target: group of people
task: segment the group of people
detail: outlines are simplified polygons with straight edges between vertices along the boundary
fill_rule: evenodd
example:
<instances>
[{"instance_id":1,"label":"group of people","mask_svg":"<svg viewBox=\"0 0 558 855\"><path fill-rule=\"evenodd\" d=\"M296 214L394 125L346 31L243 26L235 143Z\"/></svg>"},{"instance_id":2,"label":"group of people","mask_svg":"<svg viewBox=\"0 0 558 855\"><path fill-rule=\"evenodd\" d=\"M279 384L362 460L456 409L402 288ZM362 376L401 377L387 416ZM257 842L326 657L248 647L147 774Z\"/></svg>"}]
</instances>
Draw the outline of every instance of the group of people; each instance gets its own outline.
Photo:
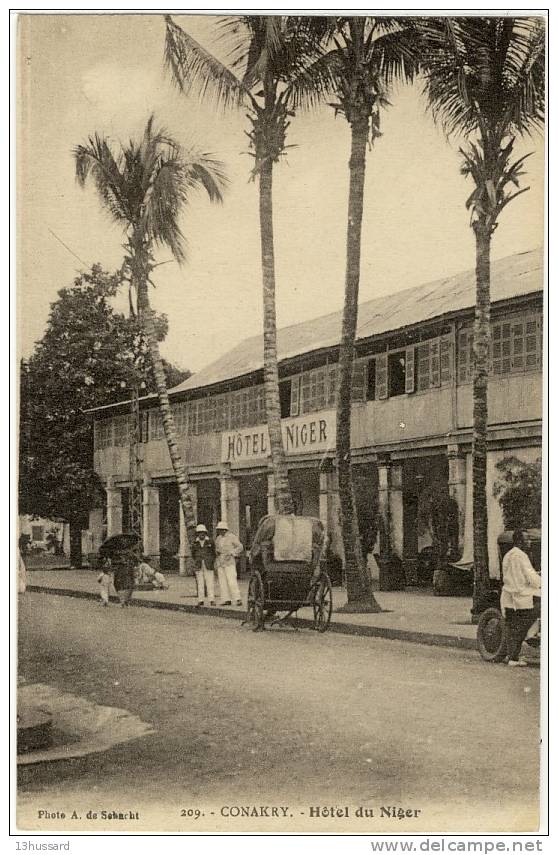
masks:
<instances>
[{"instance_id":1,"label":"group of people","mask_svg":"<svg viewBox=\"0 0 558 855\"><path fill-rule=\"evenodd\" d=\"M215 571L217 571L221 605L243 605L237 580L236 559L243 553L243 547L237 536L229 530L226 522L222 520L217 524L215 543L210 539L206 526L199 523L196 528L196 537L193 544L192 555L195 571L197 587L197 606L203 606L207 597L210 605L216 605L215 594Z\"/></svg>"},{"instance_id":2,"label":"group of people","mask_svg":"<svg viewBox=\"0 0 558 855\"><path fill-rule=\"evenodd\" d=\"M132 598L134 588L143 585L150 584L153 589L164 589L168 588L165 577L162 573L149 565L144 556L138 557L134 549L124 551L120 554L118 560L113 563L106 559L97 580L100 586L100 596L102 606L107 607L109 603L111 589L114 588L122 608L128 606Z\"/></svg>"},{"instance_id":3,"label":"group of people","mask_svg":"<svg viewBox=\"0 0 558 855\"><path fill-rule=\"evenodd\" d=\"M222 520L217 525L215 542L210 538L206 526L202 524L197 525L192 553L197 587L197 606L203 606L207 598L210 605L216 605L215 588L215 570L218 578L221 605L243 605L237 580L236 559L243 553L243 547L237 536L229 530L226 522ZM109 605L110 594L113 586L122 607L128 606L132 598L134 588L149 583L155 590L168 588L164 575L150 566L143 556L139 556L133 547L119 553L118 559L112 562L106 561L98 578L100 589L101 604L105 607Z\"/></svg>"}]
</instances>

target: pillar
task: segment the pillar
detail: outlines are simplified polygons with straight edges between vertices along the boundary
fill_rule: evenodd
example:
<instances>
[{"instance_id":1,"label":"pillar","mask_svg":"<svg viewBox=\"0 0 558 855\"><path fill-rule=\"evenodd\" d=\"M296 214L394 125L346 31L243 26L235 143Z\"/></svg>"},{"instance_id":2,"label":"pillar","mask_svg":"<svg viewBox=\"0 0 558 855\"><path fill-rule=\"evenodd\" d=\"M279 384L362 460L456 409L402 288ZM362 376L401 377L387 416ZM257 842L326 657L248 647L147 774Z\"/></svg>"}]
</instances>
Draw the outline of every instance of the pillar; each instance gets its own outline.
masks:
<instances>
[{"instance_id":1,"label":"pillar","mask_svg":"<svg viewBox=\"0 0 558 855\"><path fill-rule=\"evenodd\" d=\"M159 492L157 487L152 485L150 479L146 478L143 483L142 494L143 518L143 552L148 558L158 562L159 556Z\"/></svg>"},{"instance_id":2,"label":"pillar","mask_svg":"<svg viewBox=\"0 0 558 855\"><path fill-rule=\"evenodd\" d=\"M344 566L344 549L341 524L341 508L340 504L338 474L336 469L333 465L331 469L327 474L328 492L328 532L330 536L330 543L332 552L339 558Z\"/></svg>"},{"instance_id":3,"label":"pillar","mask_svg":"<svg viewBox=\"0 0 558 855\"><path fill-rule=\"evenodd\" d=\"M267 483L268 487L267 492L267 510L269 515L274 515L276 511L275 500L275 478L273 472L268 472L267 479Z\"/></svg>"},{"instance_id":4,"label":"pillar","mask_svg":"<svg viewBox=\"0 0 558 855\"><path fill-rule=\"evenodd\" d=\"M187 541L187 531L181 504L179 498L179 534L180 538L179 547L179 575L183 576L187 575L188 570L186 560L187 553L186 549ZM194 515L197 520L197 484L190 482L189 489Z\"/></svg>"},{"instance_id":5,"label":"pillar","mask_svg":"<svg viewBox=\"0 0 558 855\"><path fill-rule=\"evenodd\" d=\"M455 500L458 510L459 532L459 549L461 555L463 548L464 540L466 509L466 456L460 452L459 446L455 445L449 445L447 449L448 465L449 478L448 476L449 495Z\"/></svg>"},{"instance_id":6,"label":"pillar","mask_svg":"<svg viewBox=\"0 0 558 855\"><path fill-rule=\"evenodd\" d=\"M122 533L122 502L121 491L114 486L114 480L111 476L107 481L106 491L107 503L107 537Z\"/></svg>"},{"instance_id":7,"label":"pillar","mask_svg":"<svg viewBox=\"0 0 558 855\"><path fill-rule=\"evenodd\" d=\"M319 473L319 517L327 533L330 534L329 529L329 507L330 477L330 473L327 471L322 469Z\"/></svg>"},{"instance_id":8,"label":"pillar","mask_svg":"<svg viewBox=\"0 0 558 855\"><path fill-rule=\"evenodd\" d=\"M378 455L377 468L378 466L378 509L381 522L380 537L380 555L389 554L392 548L391 539L391 520L390 497L390 473L391 463L389 455Z\"/></svg>"},{"instance_id":9,"label":"pillar","mask_svg":"<svg viewBox=\"0 0 558 855\"><path fill-rule=\"evenodd\" d=\"M230 467L226 467L221 471L220 479L221 518L227 522L230 531L238 536L240 532L239 505L239 481L230 475Z\"/></svg>"},{"instance_id":10,"label":"pillar","mask_svg":"<svg viewBox=\"0 0 558 855\"><path fill-rule=\"evenodd\" d=\"M103 508L97 508L89 511L89 529L91 536L91 553L97 553L103 539Z\"/></svg>"},{"instance_id":11,"label":"pillar","mask_svg":"<svg viewBox=\"0 0 558 855\"><path fill-rule=\"evenodd\" d=\"M390 534L392 551L401 558L403 557L403 486L402 482L403 474L403 468L401 463L391 465L389 495L389 500L391 527Z\"/></svg>"}]
</instances>

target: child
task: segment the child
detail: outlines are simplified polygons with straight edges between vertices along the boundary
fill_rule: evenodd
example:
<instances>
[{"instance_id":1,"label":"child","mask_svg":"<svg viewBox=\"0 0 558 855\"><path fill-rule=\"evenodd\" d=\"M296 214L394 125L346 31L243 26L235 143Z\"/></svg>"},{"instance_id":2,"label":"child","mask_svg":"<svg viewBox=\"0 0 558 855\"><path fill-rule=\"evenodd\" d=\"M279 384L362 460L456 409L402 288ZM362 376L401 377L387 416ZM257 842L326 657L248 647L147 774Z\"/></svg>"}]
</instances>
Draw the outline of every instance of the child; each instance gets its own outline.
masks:
<instances>
[{"instance_id":1,"label":"child","mask_svg":"<svg viewBox=\"0 0 558 855\"><path fill-rule=\"evenodd\" d=\"M166 590L168 587L165 577L161 572L151 567L143 556L141 561L136 569L140 583L152 583L153 588Z\"/></svg>"},{"instance_id":2,"label":"child","mask_svg":"<svg viewBox=\"0 0 558 855\"><path fill-rule=\"evenodd\" d=\"M100 590L101 602L104 607L108 607L109 603L110 588L112 583L112 578L110 566L104 565L102 571L97 580L100 585Z\"/></svg>"}]
</instances>

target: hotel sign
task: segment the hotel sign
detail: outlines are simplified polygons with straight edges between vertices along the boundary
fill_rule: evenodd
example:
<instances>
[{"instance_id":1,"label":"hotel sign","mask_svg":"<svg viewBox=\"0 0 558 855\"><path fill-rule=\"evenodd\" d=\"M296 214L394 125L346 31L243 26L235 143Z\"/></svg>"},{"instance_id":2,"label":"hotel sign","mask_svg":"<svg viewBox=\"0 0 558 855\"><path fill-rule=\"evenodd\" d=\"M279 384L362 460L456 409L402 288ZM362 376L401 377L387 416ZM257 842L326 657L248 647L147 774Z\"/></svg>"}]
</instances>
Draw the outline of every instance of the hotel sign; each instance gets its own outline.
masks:
<instances>
[{"instance_id":1,"label":"hotel sign","mask_svg":"<svg viewBox=\"0 0 558 855\"><path fill-rule=\"evenodd\" d=\"M336 415L335 411L326 411L282 420L282 435L286 455L308 454L314 452L324 452L335 448L335 435ZM232 464L262 461L270 455L270 445L267 425L222 433L221 448L221 461Z\"/></svg>"}]
</instances>

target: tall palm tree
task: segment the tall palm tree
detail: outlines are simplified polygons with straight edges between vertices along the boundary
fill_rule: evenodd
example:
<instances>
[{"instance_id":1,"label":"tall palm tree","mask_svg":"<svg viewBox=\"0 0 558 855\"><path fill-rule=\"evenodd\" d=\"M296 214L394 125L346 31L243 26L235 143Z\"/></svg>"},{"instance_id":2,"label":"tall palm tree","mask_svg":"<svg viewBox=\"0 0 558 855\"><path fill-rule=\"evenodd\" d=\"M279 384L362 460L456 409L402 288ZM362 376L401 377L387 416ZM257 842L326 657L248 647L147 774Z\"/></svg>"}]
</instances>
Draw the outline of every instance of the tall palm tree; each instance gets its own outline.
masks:
<instances>
[{"instance_id":1,"label":"tall palm tree","mask_svg":"<svg viewBox=\"0 0 558 855\"><path fill-rule=\"evenodd\" d=\"M77 181L83 187L90 177L104 207L114 221L122 227L126 235L124 268L137 296L137 313L148 347L158 394L164 431L178 487L181 505L188 534L188 546L194 536L196 522L185 469L181 459L152 309L150 304L148 287L154 267L154 251L156 246L166 246L180 265L185 261L185 240L177 221L194 190L204 188L212 202L220 202L226 181L222 164L205 154L184 151L164 130L154 128L154 117L150 116L142 137L138 142L131 140L114 151L107 139L96 134L88 139L87 144L76 146L74 153Z\"/></svg>"},{"instance_id":2,"label":"tall palm tree","mask_svg":"<svg viewBox=\"0 0 558 855\"><path fill-rule=\"evenodd\" d=\"M296 81L295 104L313 105L325 97L335 99L330 104L350 124L351 142L346 253L345 292L339 358L339 372L337 406L337 461L348 602L343 611L379 611L362 553L351 472L351 393L358 310L362 223L367 146L380 136L380 111L389 104L388 97L395 82L412 80L417 68L416 41L412 27L395 18L379 18L359 16L330 18L330 31L324 36L329 49L314 61Z\"/></svg>"},{"instance_id":3,"label":"tall palm tree","mask_svg":"<svg viewBox=\"0 0 558 855\"><path fill-rule=\"evenodd\" d=\"M293 112L293 83L309 61L316 56L319 23L314 20L272 16L235 16L220 19L220 24L232 47L231 69L224 65L167 16L165 57L174 80L183 92L196 91L201 97L212 96L218 105L245 109L251 126L248 134L255 163L251 177L259 183L259 207L264 323L263 329L265 401L277 510L281 513L293 513L293 505L282 439L277 350L275 261L273 219L273 167L286 152L286 135Z\"/></svg>"},{"instance_id":4,"label":"tall palm tree","mask_svg":"<svg viewBox=\"0 0 558 855\"><path fill-rule=\"evenodd\" d=\"M466 201L476 242L476 304L474 330L473 423L473 524L475 583L473 602L473 615L482 610L489 584L486 481L488 402L488 382L490 339L490 270L491 240L502 211L511 201L530 188L519 188L523 165L528 154L513 160L516 137L530 134L544 126L545 28L543 18L470 17L427 19L420 23L426 80L425 90L434 114L448 135L465 136L465 145L459 149L462 159L461 173L474 181L474 190Z\"/></svg>"}]
</instances>

